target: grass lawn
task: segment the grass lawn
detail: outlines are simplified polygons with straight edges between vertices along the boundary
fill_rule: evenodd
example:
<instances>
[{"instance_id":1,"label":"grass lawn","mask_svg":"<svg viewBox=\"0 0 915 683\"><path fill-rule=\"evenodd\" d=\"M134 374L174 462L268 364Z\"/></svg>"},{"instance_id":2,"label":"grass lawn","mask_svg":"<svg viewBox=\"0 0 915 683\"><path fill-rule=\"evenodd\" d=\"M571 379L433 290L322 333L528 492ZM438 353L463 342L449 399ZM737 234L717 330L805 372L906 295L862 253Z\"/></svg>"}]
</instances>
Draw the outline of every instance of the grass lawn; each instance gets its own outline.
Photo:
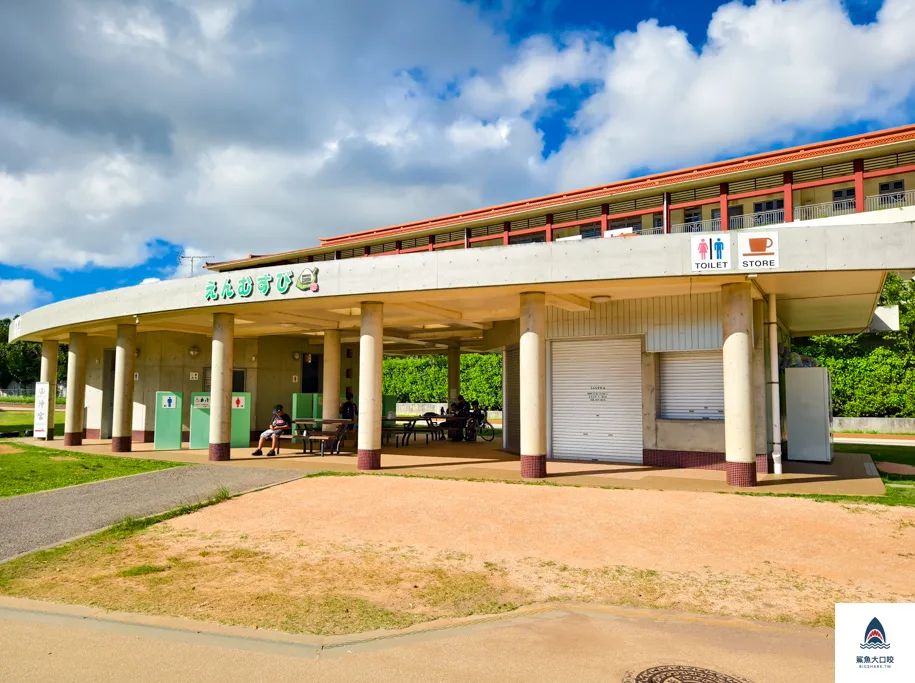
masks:
<instances>
[{"instance_id":1,"label":"grass lawn","mask_svg":"<svg viewBox=\"0 0 915 683\"><path fill-rule=\"evenodd\" d=\"M0 498L41 491L117 477L179 466L180 463L117 457L55 450L12 442L2 442L0 446Z\"/></svg>"},{"instance_id":2,"label":"grass lawn","mask_svg":"<svg viewBox=\"0 0 915 683\"><path fill-rule=\"evenodd\" d=\"M21 433L28 429L32 429L34 424L34 410L16 410L0 409L0 432L13 431L18 431ZM55 435L63 436L65 415L64 411L55 411Z\"/></svg>"}]
</instances>

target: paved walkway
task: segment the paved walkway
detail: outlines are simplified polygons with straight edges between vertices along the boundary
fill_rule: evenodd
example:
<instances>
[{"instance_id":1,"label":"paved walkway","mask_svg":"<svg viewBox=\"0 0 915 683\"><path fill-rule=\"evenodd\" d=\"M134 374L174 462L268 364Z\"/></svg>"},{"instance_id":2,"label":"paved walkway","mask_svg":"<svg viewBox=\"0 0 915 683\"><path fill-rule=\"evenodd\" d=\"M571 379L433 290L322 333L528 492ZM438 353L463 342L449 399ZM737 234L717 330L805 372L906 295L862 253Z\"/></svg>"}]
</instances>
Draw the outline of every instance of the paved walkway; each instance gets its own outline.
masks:
<instances>
[{"instance_id":1,"label":"paved walkway","mask_svg":"<svg viewBox=\"0 0 915 683\"><path fill-rule=\"evenodd\" d=\"M187 681L229 683L240 681L407 683L434 681L619 683L628 674L637 674L662 664L708 669L756 683L788 682L825 683L833 681L833 631L826 629L810 629L738 620L714 619L691 614L617 608L553 607L527 610L497 618L473 619L445 628L428 625L382 638L319 638L137 615L107 614L86 608L0 598L0 649L4 654L3 675L10 680L129 682ZM663 680L733 680L692 675Z\"/></svg>"},{"instance_id":2,"label":"paved walkway","mask_svg":"<svg viewBox=\"0 0 915 683\"><path fill-rule=\"evenodd\" d=\"M385 446L382 455L382 472L389 473L491 480L521 480L518 456L501 450L500 443L433 442L428 445L422 442L404 447ZM585 486L667 490L731 492L736 489L727 485L724 471L654 467L636 464L558 461L552 460L547 463L548 478L552 483ZM868 454L836 453L832 464L786 462L783 475L762 474L756 492L879 496L885 494L885 487ZM303 454L297 449L284 450L279 458L252 457L250 448L232 448L231 459L220 467L256 467L266 469L294 469L304 473L325 470L348 472L357 470L356 454L351 451L336 455ZM131 453L122 456L206 464L208 455L206 450L155 451L150 443L135 443ZM82 446L70 450L100 454L111 454L110 441L86 440ZM66 449L60 440L42 443L45 448Z\"/></svg>"},{"instance_id":3,"label":"paved walkway","mask_svg":"<svg viewBox=\"0 0 915 683\"><path fill-rule=\"evenodd\" d=\"M195 504L209 499L224 485L233 495L302 477L301 471L244 467L232 468L202 465L168 469L36 493L0 499L0 561L28 552L49 546L111 526L129 516L142 517L161 513L188 504Z\"/></svg>"}]
</instances>

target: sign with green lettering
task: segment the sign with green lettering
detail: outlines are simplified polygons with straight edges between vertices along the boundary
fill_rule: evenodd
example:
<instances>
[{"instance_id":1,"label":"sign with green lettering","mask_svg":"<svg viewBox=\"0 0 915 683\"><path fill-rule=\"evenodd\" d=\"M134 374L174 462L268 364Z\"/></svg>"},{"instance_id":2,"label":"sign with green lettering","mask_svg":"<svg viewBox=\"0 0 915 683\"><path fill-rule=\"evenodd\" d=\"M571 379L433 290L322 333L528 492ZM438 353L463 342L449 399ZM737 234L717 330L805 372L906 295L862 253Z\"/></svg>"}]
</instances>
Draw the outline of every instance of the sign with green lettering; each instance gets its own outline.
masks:
<instances>
[{"instance_id":1,"label":"sign with green lettering","mask_svg":"<svg viewBox=\"0 0 915 683\"><path fill-rule=\"evenodd\" d=\"M234 284L232 278L228 277L221 281L211 280L206 283L204 296L206 301L233 300L237 296L243 299L250 298L256 290L265 297L269 297L274 293L285 295L289 292L294 284L297 289L304 292L317 293L319 289L318 284L318 267L307 267L297 277L292 269L288 269L275 274L265 273L258 276L256 280L250 276L241 276Z\"/></svg>"}]
</instances>

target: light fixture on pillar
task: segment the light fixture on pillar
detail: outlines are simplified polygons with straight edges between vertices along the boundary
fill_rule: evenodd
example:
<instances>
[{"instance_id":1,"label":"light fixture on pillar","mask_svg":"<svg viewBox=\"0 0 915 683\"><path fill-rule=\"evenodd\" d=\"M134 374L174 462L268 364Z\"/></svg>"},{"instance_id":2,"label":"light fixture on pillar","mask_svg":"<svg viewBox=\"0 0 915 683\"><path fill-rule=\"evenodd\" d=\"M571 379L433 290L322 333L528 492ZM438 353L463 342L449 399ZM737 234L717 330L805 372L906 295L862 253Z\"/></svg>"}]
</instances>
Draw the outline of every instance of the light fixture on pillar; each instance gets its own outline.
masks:
<instances>
[{"instance_id":1,"label":"light fixture on pillar","mask_svg":"<svg viewBox=\"0 0 915 683\"><path fill-rule=\"evenodd\" d=\"M189 355L194 358L198 356L200 353L200 349L197 345L192 345L188 350Z\"/></svg>"},{"instance_id":2,"label":"light fixture on pillar","mask_svg":"<svg viewBox=\"0 0 915 683\"><path fill-rule=\"evenodd\" d=\"M135 358L139 358L141 353L140 348L136 348L135 351Z\"/></svg>"},{"instance_id":3,"label":"light fixture on pillar","mask_svg":"<svg viewBox=\"0 0 915 683\"><path fill-rule=\"evenodd\" d=\"M298 361L300 358L301 357L300 352L296 351L294 352L293 352L292 356L294 360Z\"/></svg>"}]
</instances>

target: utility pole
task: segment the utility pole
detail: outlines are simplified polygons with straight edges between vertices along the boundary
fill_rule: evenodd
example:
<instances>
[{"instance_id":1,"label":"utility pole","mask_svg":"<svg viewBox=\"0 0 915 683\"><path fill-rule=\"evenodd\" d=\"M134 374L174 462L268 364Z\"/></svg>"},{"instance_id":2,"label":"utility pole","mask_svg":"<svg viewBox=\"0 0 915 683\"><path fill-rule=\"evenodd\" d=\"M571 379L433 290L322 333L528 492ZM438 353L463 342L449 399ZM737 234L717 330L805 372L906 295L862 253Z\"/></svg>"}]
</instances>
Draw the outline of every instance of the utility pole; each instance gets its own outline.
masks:
<instances>
[{"instance_id":1,"label":"utility pole","mask_svg":"<svg viewBox=\"0 0 915 683\"><path fill-rule=\"evenodd\" d=\"M203 261L214 258L212 255L187 255L183 254L178 256L179 267L189 264L190 268L189 273L186 277L193 277L195 273L195 266L198 261Z\"/></svg>"}]
</instances>

